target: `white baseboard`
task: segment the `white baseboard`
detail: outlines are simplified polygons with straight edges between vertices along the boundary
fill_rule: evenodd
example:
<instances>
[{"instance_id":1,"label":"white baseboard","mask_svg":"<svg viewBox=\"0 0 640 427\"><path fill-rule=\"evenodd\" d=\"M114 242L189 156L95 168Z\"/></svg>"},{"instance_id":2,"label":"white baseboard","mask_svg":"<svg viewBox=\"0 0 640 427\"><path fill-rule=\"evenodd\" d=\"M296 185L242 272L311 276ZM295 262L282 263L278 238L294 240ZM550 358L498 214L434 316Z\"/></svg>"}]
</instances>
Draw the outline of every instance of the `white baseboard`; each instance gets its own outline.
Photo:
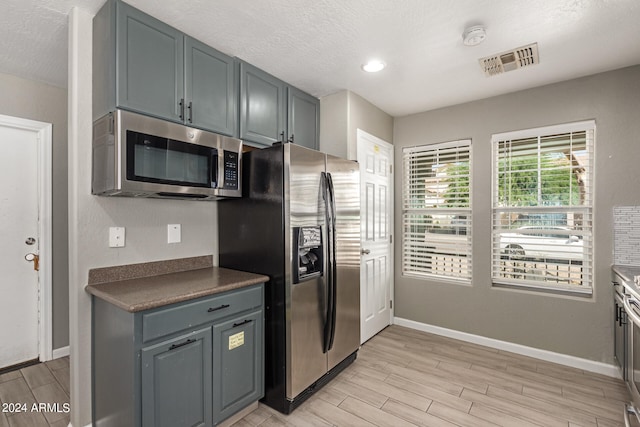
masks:
<instances>
[{"instance_id":1,"label":"white baseboard","mask_svg":"<svg viewBox=\"0 0 640 427\"><path fill-rule=\"evenodd\" d=\"M53 355L53 359L69 356L70 352L70 350L69 346L65 346L67 347L63 347L56 349L54 349L52 355Z\"/></svg>"},{"instance_id":2,"label":"white baseboard","mask_svg":"<svg viewBox=\"0 0 640 427\"><path fill-rule=\"evenodd\" d=\"M616 366L604 363L540 349L463 332L432 325L422 323L407 319L395 317L393 323L397 325L406 327L417 330L443 336L492 348L502 350L559 364L579 369L616 378L620 378L620 374Z\"/></svg>"}]
</instances>

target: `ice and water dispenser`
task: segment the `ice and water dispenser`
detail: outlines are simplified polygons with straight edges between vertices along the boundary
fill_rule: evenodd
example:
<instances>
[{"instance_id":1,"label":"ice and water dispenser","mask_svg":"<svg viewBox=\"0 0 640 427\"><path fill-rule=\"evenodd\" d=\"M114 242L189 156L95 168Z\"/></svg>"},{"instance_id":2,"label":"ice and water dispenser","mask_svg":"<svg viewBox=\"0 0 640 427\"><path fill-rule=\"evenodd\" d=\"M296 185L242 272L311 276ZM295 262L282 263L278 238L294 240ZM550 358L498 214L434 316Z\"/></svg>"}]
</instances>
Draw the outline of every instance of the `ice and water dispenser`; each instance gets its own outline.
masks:
<instances>
[{"instance_id":1,"label":"ice and water dispenser","mask_svg":"<svg viewBox=\"0 0 640 427\"><path fill-rule=\"evenodd\" d=\"M294 236L293 284L298 283L309 279L323 275L323 266L324 264L321 226L313 226L311 227L294 227Z\"/></svg>"}]
</instances>

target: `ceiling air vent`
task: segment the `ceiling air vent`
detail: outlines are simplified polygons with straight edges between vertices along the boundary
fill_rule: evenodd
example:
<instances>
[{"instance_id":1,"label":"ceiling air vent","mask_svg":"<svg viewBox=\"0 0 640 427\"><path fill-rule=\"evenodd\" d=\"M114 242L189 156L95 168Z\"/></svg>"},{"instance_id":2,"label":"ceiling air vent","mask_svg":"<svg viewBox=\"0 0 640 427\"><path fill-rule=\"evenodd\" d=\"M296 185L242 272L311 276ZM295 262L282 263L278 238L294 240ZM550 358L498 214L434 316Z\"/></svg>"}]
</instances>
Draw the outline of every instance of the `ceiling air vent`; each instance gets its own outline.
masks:
<instances>
[{"instance_id":1,"label":"ceiling air vent","mask_svg":"<svg viewBox=\"0 0 640 427\"><path fill-rule=\"evenodd\" d=\"M539 60L537 43L533 43L533 44L521 47L495 55L479 59L479 62L483 70L487 76L492 76L506 72L533 65L538 64Z\"/></svg>"}]
</instances>

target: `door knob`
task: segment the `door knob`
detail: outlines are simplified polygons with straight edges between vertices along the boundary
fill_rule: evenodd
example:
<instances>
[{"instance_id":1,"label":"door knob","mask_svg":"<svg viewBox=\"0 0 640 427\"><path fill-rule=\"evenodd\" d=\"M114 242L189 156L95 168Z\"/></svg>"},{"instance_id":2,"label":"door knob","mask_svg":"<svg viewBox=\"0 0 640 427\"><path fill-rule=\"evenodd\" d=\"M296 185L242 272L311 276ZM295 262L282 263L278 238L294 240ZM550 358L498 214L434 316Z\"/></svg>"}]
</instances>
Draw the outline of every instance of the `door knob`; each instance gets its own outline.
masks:
<instances>
[{"instance_id":1,"label":"door knob","mask_svg":"<svg viewBox=\"0 0 640 427\"><path fill-rule=\"evenodd\" d=\"M32 253L27 253L24 258L25 258L25 260L29 262L33 262L33 266L35 271L39 271L39 255Z\"/></svg>"},{"instance_id":2,"label":"door knob","mask_svg":"<svg viewBox=\"0 0 640 427\"><path fill-rule=\"evenodd\" d=\"M368 249L361 249L361 255L365 255L370 254L370 250Z\"/></svg>"}]
</instances>

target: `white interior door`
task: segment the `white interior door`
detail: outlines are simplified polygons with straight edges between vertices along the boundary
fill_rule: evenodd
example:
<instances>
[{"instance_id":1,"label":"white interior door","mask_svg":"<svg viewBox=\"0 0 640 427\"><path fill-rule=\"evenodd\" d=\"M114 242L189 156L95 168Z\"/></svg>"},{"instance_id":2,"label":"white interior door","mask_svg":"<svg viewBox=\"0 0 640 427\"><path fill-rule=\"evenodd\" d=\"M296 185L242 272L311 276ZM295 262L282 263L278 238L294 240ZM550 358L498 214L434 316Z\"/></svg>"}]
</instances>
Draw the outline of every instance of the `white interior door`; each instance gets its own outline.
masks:
<instances>
[{"instance_id":1,"label":"white interior door","mask_svg":"<svg viewBox=\"0 0 640 427\"><path fill-rule=\"evenodd\" d=\"M393 145L358 129L357 142L357 153L361 177L361 342L363 343L390 324L392 315L393 265L392 239L393 209Z\"/></svg>"},{"instance_id":2,"label":"white interior door","mask_svg":"<svg viewBox=\"0 0 640 427\"><path fill-rule=\"evenodd\" d=\"M34 268L39 267L41 224L39 220L41 209L41 191L46 191L42 184L42 174L47 171L40 171L41 160L45 160L39 143L43 133L41 128L32 126L35 122L16 119L22 126L27 122L27 127L17 126L5 116L0 116L0 193L0 265L2 273L0 280L0 353L0 368L39 358L40 354L40 325L39 321L40 301L39 272ZM48 127L46 133L50 138L50 125L40 124Z\"/></svg>"}]
</instances>

